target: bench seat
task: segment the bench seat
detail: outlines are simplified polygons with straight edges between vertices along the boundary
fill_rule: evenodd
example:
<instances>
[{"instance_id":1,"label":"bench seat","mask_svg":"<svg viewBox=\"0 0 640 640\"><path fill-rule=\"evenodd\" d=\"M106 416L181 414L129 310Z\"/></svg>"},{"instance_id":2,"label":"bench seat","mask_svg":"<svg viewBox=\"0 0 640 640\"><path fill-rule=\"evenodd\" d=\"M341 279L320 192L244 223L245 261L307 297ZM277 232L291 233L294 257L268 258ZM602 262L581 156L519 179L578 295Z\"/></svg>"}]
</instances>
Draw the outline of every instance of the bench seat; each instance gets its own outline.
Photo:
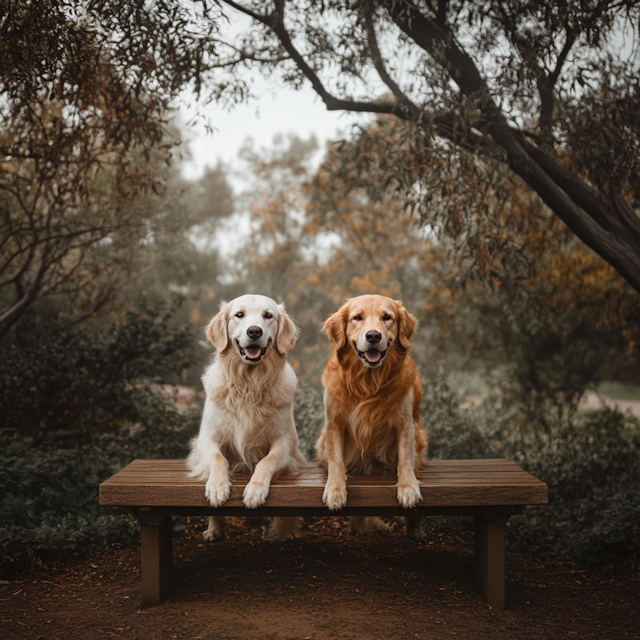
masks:
<instances>
[{"instance_id":1,"label":"bench seat","mask_svg":"<svg viewBox=\"0 0 640 640\"><path fill-rule=\"evenodd\" d=\"M136 460L100 485L100 505L123 508L135 515L141 523L142 607L156 606L162 602L169 588L172 562L171 516L330 516L405 515L409 512L398 505L396 494L397 477L393 475L348 476L348 505L337 512L330 512L321 500L327 473L320 467L307 468L297 475L282 475L272 481L266 504L258 509L246 509L242 502L242 493L251 476L244 474L233 475L231 497L223 507L215 508L209 506L204 495L204 483L189 477L184 460ZM503 459L476 460L431 460L417 474L423 499L411 512L423 515L470 515L475 517L474 566L476 583L485 601L495 608L503 608L505 595L505 525L510 516L521 512L523 506L547 504L547 486L510 461Z\"/></svg>"}]
</instances>

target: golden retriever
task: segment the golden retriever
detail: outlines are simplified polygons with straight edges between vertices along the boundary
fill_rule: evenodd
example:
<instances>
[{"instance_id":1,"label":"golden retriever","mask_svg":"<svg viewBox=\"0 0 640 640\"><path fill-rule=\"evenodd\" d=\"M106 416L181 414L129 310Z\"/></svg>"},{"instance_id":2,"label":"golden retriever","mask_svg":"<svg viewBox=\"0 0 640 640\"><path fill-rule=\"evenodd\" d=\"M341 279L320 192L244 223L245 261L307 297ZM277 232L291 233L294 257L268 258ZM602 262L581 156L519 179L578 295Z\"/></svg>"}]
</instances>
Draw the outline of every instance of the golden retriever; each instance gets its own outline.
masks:
<instances>
[{"instance_id":1,"label":"golden retriever","mask_svg":"<svg viewBox=\"0 0 640 640\"><path fill-rule=\"evenodd\" d=\"M264 295L245 295L221 305L219 313L212 319L205 333L217 351L215 359L202 376L206 398L199 434L192 442L191 452L187 461L192 476L206 480L205 494L208 501L214 508L223 505L229 497L231 488L230 473L249 472L252 476L243 493L243 502L247 508L255 508L265 503L273 476L283 470L296 471L304 464L294 423L293 403L297 380L293 370L286 360L286 355L297 339L298 331L283 306ZM281 537L298 532L299 518L274 518L268 537ZM203 537L207 540L217 540L224 537L224 517L209 517L209 526Z\"/></svg>"},{"instance_id":2,"label":"golden retriever","mask_svg":"<svg viewBox=\"0 0 640 640\"><path fill-rule=\"evenodd\" d=\"M421 466L425 458L428 440L427 431L420 426L421 379L409 351L409 340L417 329L417 319L405 309L402 302L378 295L365 295L348 300L337 312L328 318L323 327L334 349L321 378L325 389L325 426L317 443L317 457L328 473L322 501L333 511L347 505L347 473L373 473L383 471L398 472L397 496L399 504L406 508L413 508L422 498L415 470ZM350 522L351 532L363 532L374 527L385 527L379 519L353 518ZM418 538L422 536L419 516L407 517L407 534Z\"/></svg>"}]
</instances>

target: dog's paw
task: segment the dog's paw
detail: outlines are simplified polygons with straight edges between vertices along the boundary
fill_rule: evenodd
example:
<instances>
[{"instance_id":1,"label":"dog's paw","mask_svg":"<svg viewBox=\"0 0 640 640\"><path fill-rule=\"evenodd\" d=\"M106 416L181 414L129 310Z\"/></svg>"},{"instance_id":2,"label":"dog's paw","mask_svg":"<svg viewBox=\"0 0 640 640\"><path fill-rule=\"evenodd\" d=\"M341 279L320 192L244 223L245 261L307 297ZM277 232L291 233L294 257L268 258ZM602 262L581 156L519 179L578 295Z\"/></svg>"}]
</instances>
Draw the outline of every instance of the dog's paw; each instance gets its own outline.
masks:
<instances>
[{"instance_id":1,"label":"dog's paw","mask_svg":"<svg viewBox=\"0 0 640 640\"><path fill-rule=\"evenodd\" d=\"M421 524L411 528L407 528L406 532L406 536L410 539L416 542L422 542L427 539L427 535L423 528Z\"/></svg>"},{"instance_id":2,"label":"dog's paw","mask_svg":"<svg viewBox=\"0 0 640 640\"><path fill-rule=\"evenodd\" d=\"M331 485L327 484L324 490L322 499L324 504L331 510L338 510L345 506L347 502L347 490L345 485L339 484L333 484Z\"/></svg>"},{"instance_id":3,"label":"dog's paw","mask_svg":"<svg viewBox=\"0 0 640 640\"><path fill-rule=\"evenodd\" d=\"M243 495L243 502L247 508L257 508L265 503L269 493L269 485L265 485L257 482L250 481L245 488Z\"/></svg>"},{"instance_id":4,"label":"dog's paw","mask_svg":"<svg viewBox=\"0 0 640 640\"><path fill-rule=\"evenodd\" d=\"M223 505L227 501L230 496L231 489L231 485L230 481L220 482L212 482L210 479L205 486L205 496L212 507L218 507Z\"/></svg>"},{"instance_id":5,"label":"dog's paw","mask_svg":"<svg viewBox=\"0 0 640 640\"><path fill-rule=\"evenodd\" d=\"M214 529L208 529L203 532L203 540L213 542L218 542L226 538L224 530Z\"/></svg>"},{"instance_id":6,"label":"dog's paw","mask_svg":"<svg viewBox=\"0 0 640 640\"><path fill-rule=\"evenodd\" d=\"M391 532L392 528L379 517L350 517L348 523L347 531L349 535L358 535L367 534L376 531Z\"/></svg>"},{"instance_id":7,"label":"dog's paw","mask_svg":"<svg viewBox=\"0 0 640 640\"><path fill-rule=\"evenodd\" d=\"M415 515L405 516L406 532L406 536L412 540L419 542L426 541L427 535L422 526L422 517Z\"/></svg>"},{"instance_id":8,"label":"dog's paw","mask_svg":"<svg viewBox=\"0 0 640 640\"><path fill-rule=\"evenodd\" d=\"M405 508L413 508L422 498L418 482L415 479L415 482L399 484L397 495L399 504Z\"/></svg>"}]
</instances>

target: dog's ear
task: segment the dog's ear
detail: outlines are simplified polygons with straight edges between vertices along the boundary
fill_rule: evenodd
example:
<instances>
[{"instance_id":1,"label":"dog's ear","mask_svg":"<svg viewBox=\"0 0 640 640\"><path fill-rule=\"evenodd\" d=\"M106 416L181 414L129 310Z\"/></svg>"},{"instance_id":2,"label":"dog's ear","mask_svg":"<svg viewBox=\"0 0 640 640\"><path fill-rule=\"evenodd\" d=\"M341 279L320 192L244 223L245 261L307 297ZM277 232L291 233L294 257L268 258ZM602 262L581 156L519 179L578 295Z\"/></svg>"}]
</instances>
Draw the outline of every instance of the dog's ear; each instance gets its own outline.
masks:
<instances>
[{"instance_id":1,"label":"dog's ear","mask_svg":"<svg viewBox=\"0 0 640 640\"><path fill-rule=\"evenodd\" d=\"M230 303L222 302L219 311L206 328L205 332L207 337L219 353L223 351L227 348L229 343L228 330L229 311L231 306Z\"/></svg>"},{"instance_id":2,"label":"dog's ear","mask_svg":"<svg viewBox=\"0 0 640 640\"><path fill-rule=\"evenodd\" d=\"M280 304L278 307L278 315L277 320L278 326L275 345L277 350L281 355L287 353L294 345L297 339L299 333L299 329L295 325L288 314L286 313L284 304Z\"/></svg>"},{"instance_id":3,"label":"dog's ear","mask_svg":"<svg viewBox=\"0 0 640 640\"><path fill-rule=\"evenodd\" d=\"M322 330L328 337L334 350L339 351L347 346L346 325L348 314L348 305L346 302L339 310L328 318L323 325Z\"/></svg>"},{"instance_id":4,"label":"dog's ear","mask_svg":"<svg viewBox=\"0 0 640 640\"><path fill-rule=\"evenodd\" d=\"M398 309L398 340L401 346L405 349L409 349L410 346L409 341L416 331L418 326L418 322L414 315L407 311L402 302L403 301L395 300L395 303Z\"/></svg>"}]
</instances>

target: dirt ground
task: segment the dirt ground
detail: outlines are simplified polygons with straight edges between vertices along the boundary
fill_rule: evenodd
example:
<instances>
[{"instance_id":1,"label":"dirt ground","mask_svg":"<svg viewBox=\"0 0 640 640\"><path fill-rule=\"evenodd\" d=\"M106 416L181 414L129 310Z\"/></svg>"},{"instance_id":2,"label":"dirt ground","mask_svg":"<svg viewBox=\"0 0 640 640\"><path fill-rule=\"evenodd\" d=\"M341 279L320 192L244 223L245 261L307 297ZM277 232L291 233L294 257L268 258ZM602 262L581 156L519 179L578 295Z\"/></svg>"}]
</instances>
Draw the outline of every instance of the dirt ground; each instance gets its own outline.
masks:
<instances>
[{"instance_id":1,"label":"dirt ground","mask_svg":"<svg viewBox=\"0 0 640 640\"><path fill-rule=\"evenodd\" d=\"M0 585L1 639L85 639L119 637L133 640L174 638L236 640L331 640L339 638L358 640L395 638L534 639L588 638L593 639L640 638L640 571L636 565L603 573L590 573L566 563L543 563L531 557L509 554L506 611L493 610L481 601L472 580L472 533L443 527L441 522L429 527L427 542L414 543L403 536L398 522L395 533L348 537L344 518L306 521L302 537L274 543L262 540L263 527L235 521L230 524L228 539L216 544L202 542L200 520L194 519L174 542L175 572L173 586L166 603L156 608L140 610L139 551L118 548L92 549L73 562L28 573Z\"/></svg>"}]
</instances>

